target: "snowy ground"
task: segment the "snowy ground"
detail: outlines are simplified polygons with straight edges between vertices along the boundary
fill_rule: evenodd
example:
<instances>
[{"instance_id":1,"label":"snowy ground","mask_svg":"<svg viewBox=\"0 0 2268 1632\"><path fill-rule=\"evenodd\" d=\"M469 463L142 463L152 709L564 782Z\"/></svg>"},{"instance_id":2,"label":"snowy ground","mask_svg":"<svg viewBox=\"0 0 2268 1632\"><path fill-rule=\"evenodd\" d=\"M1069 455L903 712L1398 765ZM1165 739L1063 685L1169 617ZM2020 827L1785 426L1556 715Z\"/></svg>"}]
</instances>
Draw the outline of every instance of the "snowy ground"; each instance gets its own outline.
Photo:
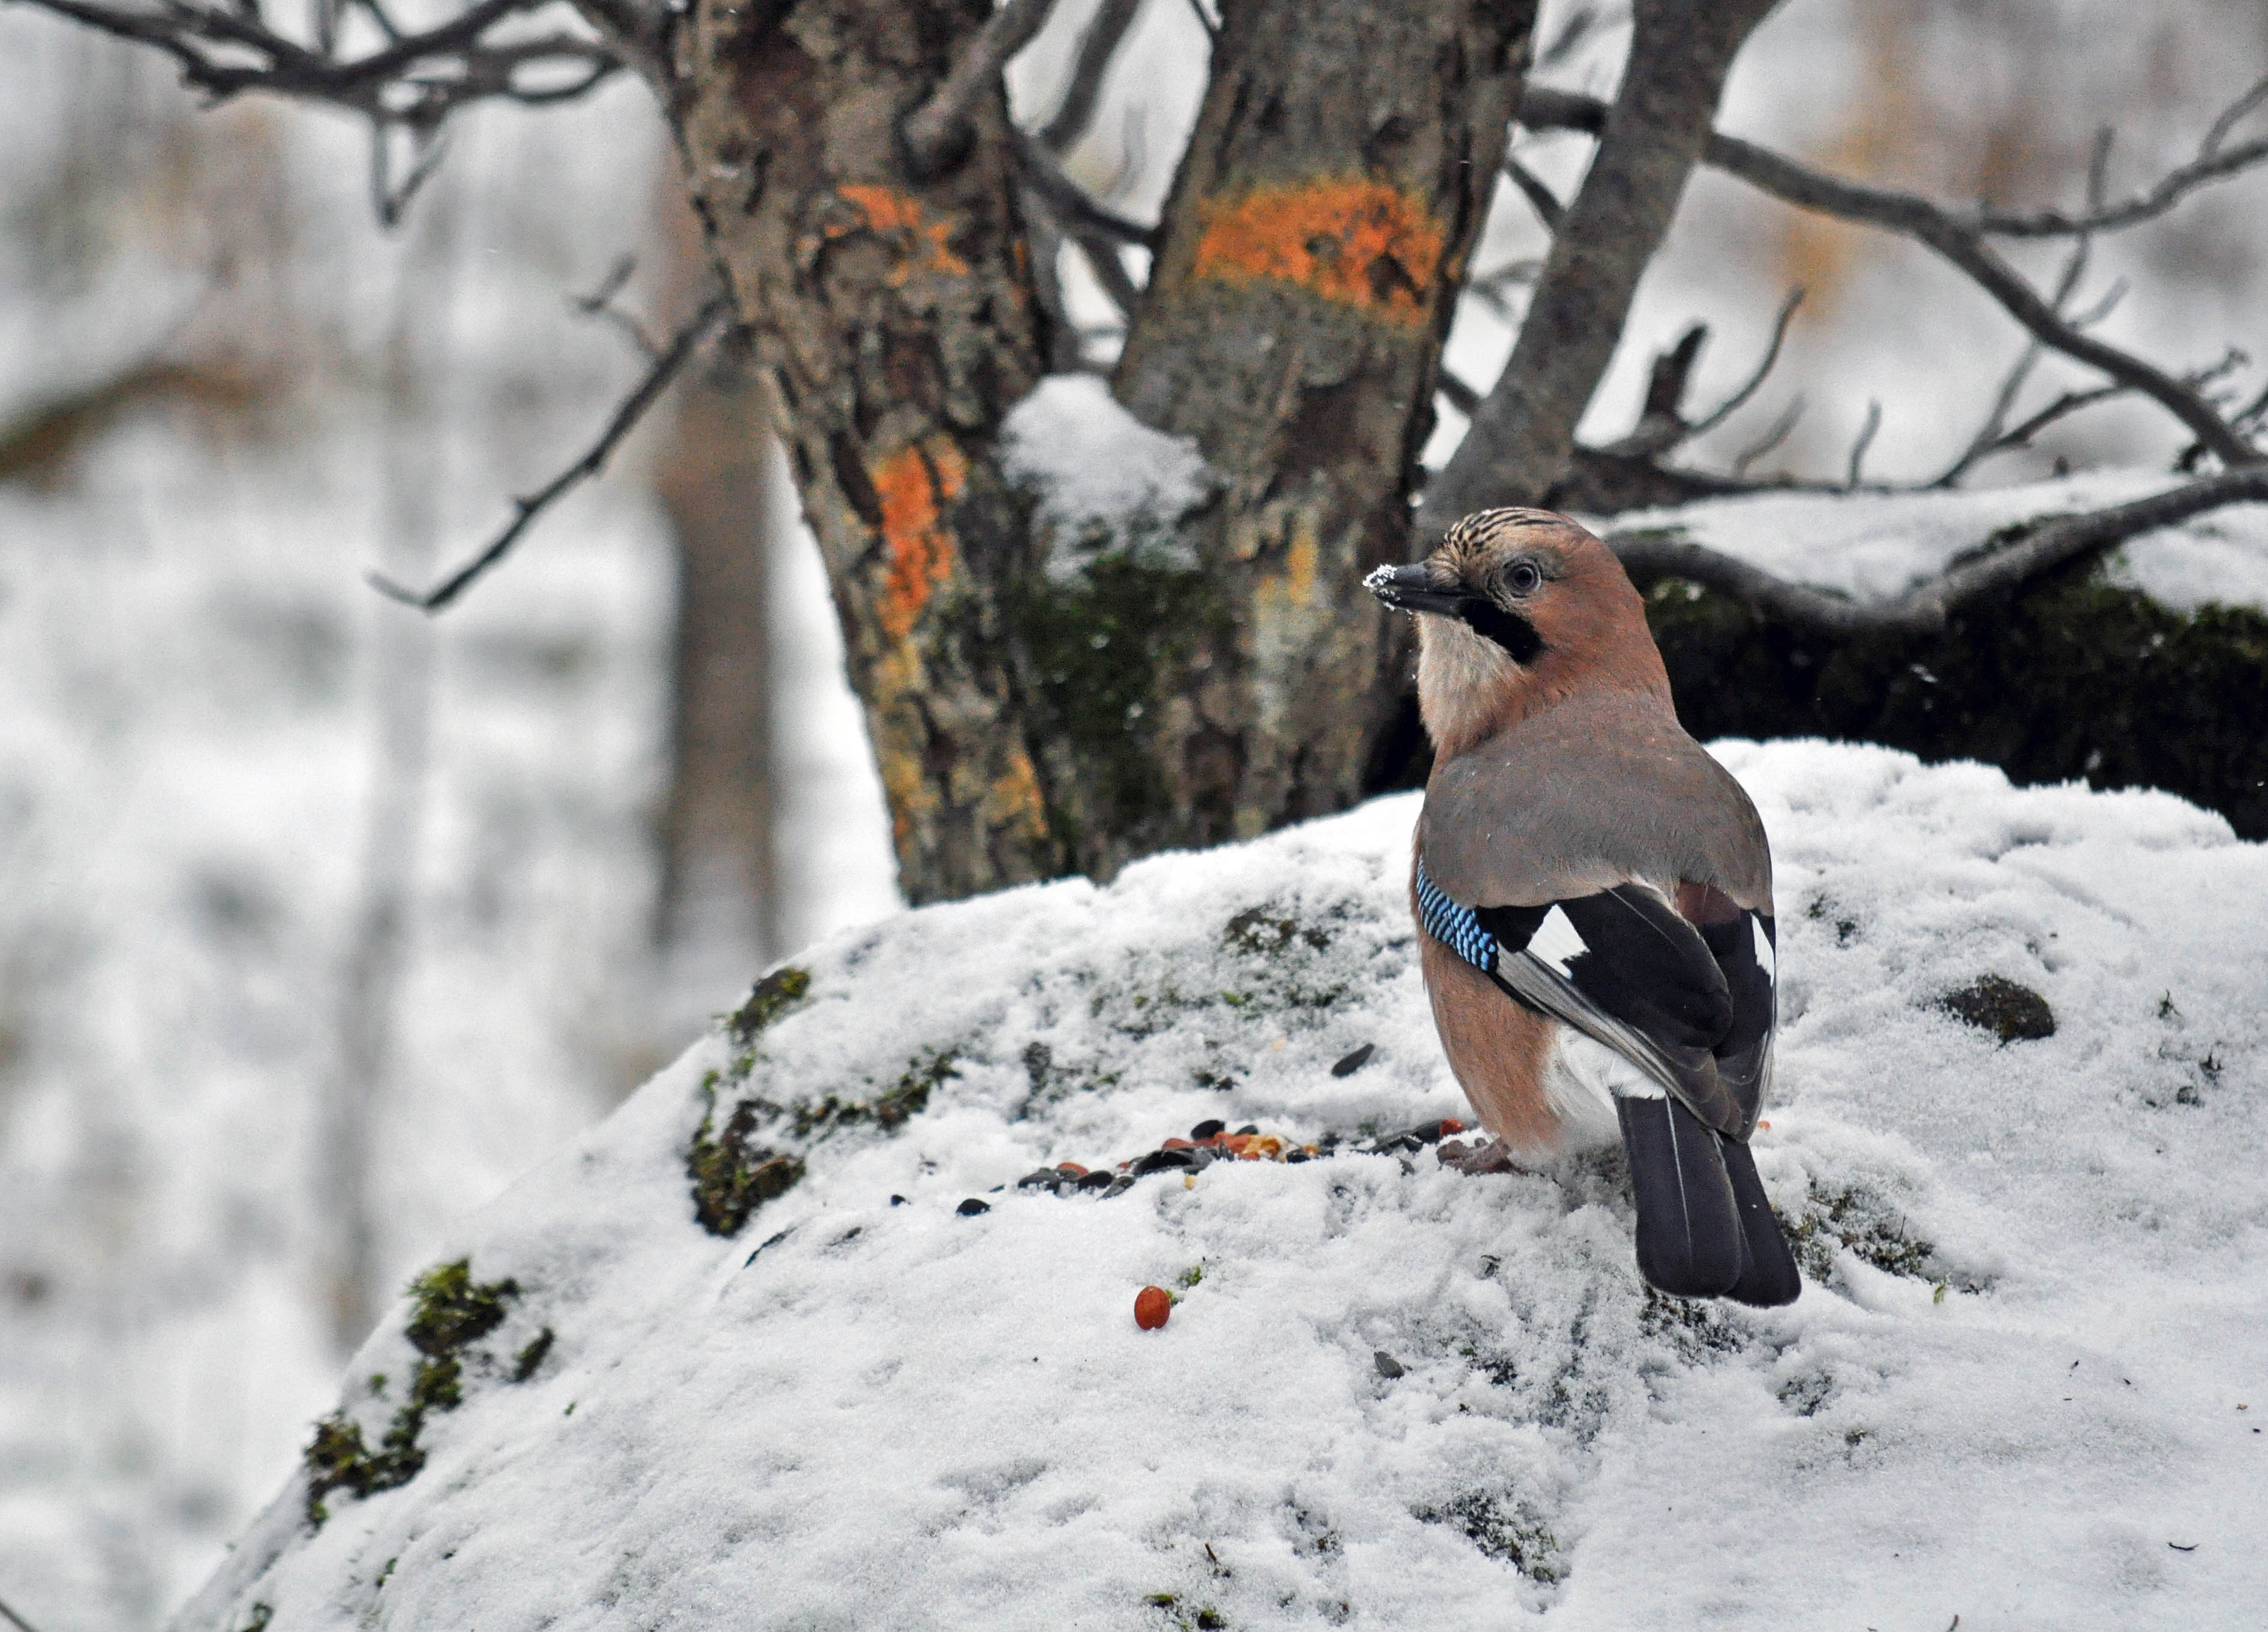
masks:
<instances>
[{"instance_id":1,"label":"snowy ground","mask_svg":"<svg viewBox=\"0 0 2268 1632\"><path fill-rule=\"evenodd\" d=\"M2268 1209L2257 1179L2268 1155L2268 853L2167 795L2011 789L1993 770L1801 741L1719 747L1763 811L1778 860L1785 1039L1759 1166L1800 1239L1810 1283L1779 1312L1663 1302L1639 1284L1613 1162L1596 1158L1534 1175L1469 1180L1421 1150L1159 1173L1108 1200L1015 1189L1039 1163L1111 1164L1214 1117L1303 1140L1401 1129L1461 1108L1427 1025L1403 900L1410 796L1238 848L1142 862L1105 890L1076 880L918 911L814 948L808 991L747 1049L712 1035L452 1239L503 1318L458 1348L463 1403L423 1417L416 1476L364 1497L332 1489L319 1530L296 1478L180 1622L185 1632L311 1628L1458 1626L2017 1627L2254 1626L2268 1585L2257 1529L2268 1493ZM687 1153L748 1099L747 1142L807 1160L808 1174L723 1239L695 1222ZM401 1306L354 1363L342 1408L375 1450L417 1366ZM1939 1006L1985 975L2022 985L2052 1007L2053 1035L2006 1043ZM1138 1331L1130 1305L1145 1283L1186 1289L1165 1330Z\"/></svg>"}]
</instances>

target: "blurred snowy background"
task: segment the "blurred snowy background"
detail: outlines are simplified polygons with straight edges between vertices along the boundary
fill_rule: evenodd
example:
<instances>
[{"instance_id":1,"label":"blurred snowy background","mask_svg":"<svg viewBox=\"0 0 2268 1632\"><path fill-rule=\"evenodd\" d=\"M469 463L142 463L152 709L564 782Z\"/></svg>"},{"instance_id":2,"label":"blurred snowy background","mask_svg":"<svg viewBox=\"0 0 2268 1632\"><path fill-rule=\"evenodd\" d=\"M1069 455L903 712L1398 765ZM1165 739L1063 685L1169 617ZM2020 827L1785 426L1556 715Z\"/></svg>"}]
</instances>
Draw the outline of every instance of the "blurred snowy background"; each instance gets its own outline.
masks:
<instances>
[{"instance_id":1,"label":"blurred snowy background","mask_svg":"<svg viewBox=\"0 0 2268 1632\"><path fill-rule=\"evenodd\" d=\"M636 255L623 304L664 330L697 276L659 121L626 81L563 111L484 110L454 123L444 165L394 232L373 219L363 134L347 120L263 100L201 111L158 59L12 9L0 17L0 1596L48 1632L154 1628L210 1568L330 1403L362 1310L423 1263L446 1224L600 1115L688 1040L770 957L896 908L886 824L814 555L729 383L697 383L457 609L431 622L370 592L366 568L422 582L488 537L521 493L578 453L644 364L622 331L572 305ZM2018 5L1789 0L1742 60L1720 122L1828 166L1953 200L2075 204L2097 127L2114 123L2113 196L2189 156L2215 113L2268 67L2268 13L2242 0L2038 0ZM1871 399L1882 404L1870 474L1921 478L1964 445L2022 341L1995 307L1915 247L1784 210L1708 173L1697 180L1586 432L1599 441L1629 428L1651 355L1697 316L1713 325L1695 395L1710 401L1748 372L1788 286L1808 296L1772 381L1699 452L1729 461L1801 394L1807 412L1758 468L1839 476ZM2260 328L2268 178L2213 189L2165 222L2102 244L2082 305L2128 280L2102 332L2186 370ZM1154 210L1198 92L1203 43L1185 4L1150 0L1072 169L1122 210ZM2177 441L2155 413L2113 404L1977 474L1991 483L2097 464L2163 465ZM1609 93L1624 30L1559 3L1545 8L1552 84ZM1450 364L1484 389L1507 350L1522 291L1516 277L1462 313ZM681 723L687 664L744 665L761 719ZM762 569L728 595L737 629L680 634L679 584L737 556ZM1071 0L1012 77L1040 113L1087 5ZM1477 266L1485 273L1542 254L1534 218L1508 188ZM1521 139L1521 156L1565 195L1587 150L1564 136ZM762 748L751 765L687 768L720 730Z\"/></svg>"}]
</instances>

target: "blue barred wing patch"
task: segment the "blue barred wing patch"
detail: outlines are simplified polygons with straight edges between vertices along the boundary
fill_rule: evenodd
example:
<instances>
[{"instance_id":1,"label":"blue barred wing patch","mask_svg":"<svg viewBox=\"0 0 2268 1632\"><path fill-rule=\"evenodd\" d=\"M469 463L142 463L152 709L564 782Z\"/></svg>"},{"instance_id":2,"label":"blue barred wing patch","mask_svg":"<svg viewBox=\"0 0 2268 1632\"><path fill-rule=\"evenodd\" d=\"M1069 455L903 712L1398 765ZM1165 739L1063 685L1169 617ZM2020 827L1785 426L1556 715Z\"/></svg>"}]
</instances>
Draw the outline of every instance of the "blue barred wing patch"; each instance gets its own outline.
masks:
<instances>
[{"instance_id":1,"label":"blue barred wing patch","mask_svg":"<svg viewBox=\"0 0 2268 1632\"><path fill-rule=\"evenodd\" d=\"M1417 893L1420 921L1425 931L1448 947L1462 959L1484 971L1495 971L1499 945L1494 936L1482 927L1473 908L1456 902L1431 880L1420 859L1416 871Z\"/></svg>"}]
</instances>

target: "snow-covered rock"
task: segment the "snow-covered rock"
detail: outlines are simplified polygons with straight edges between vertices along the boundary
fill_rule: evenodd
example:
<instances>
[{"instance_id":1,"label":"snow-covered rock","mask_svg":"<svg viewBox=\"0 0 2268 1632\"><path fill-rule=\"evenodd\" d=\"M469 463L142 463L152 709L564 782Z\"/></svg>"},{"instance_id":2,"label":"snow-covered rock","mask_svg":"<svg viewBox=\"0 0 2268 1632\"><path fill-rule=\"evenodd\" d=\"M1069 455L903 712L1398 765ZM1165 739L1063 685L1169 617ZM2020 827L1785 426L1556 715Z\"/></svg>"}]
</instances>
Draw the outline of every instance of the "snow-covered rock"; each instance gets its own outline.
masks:
<instances>
[{"instance_id":1,"label":"snow-covered rock","mask_svg":"<svg viewBox=\"0 0 2268 1632\"><path fill-rule=\"evenodd\" d=\"M1526 1176L1463 1178L1420 1149L1157 1173L1113 1198L1016 1187L1041 1163L1113 1164L1213 1118L1315 1143L1406 1128L1463 1108L1430 1032L1404 901L1410 797L1251 843L909 914L824 944L622 1108L467 1224L446 1271L381 1324L323 1433L330 1489L296 1477L178 1623L184 1632L352 1628L1689 1627L2239 1627L2267 1603L2268 1246L2268 853L2168 795L2011 788L1996 771L1854 746L1733 743L1717 749L1757 800L1778 854L1785 1029L1759 1167L1801 1242L1806 1293L1775 1312L1660 1300L1637 1279L1619 1173L1602 1156ZM1130 1309L1145 1283L1181 1289L1167 1327L1138 1330Z\"/></svg>"}]
</instances>

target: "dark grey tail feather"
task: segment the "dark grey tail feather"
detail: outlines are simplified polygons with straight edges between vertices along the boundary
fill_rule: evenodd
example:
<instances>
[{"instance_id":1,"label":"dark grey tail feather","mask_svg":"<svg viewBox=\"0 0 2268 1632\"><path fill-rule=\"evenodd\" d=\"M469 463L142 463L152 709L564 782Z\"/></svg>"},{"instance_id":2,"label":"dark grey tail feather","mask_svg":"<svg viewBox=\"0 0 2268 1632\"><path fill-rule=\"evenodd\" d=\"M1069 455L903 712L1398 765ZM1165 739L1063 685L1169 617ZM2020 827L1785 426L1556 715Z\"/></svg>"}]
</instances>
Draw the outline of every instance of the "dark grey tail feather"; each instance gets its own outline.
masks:
<instances>
[{"instance_id":1,"label":"dark grey tail feather","mask_svg":"<svg viewBox=\"0 0 2268 1632\"><path fill-rule=\"evenodd\" d=\"M1745 1143L1722 1138L1721 1157L1729 1179L1745 1235L1749 1262L1741 1277L1727 1295L1737 1302L1757 1306L1778 1306L1795 1301L1803 1287L1800 1272L1763 1191L1752 1153Z\"/></svg>"},{"instance_id":2,"label":"dark grey tail feather","mask_svg":"<svg viewBox=\"0 0 2268 1632\"><path fill-rule=\"evenodd\" d=\"M1748 1267L1746 1241L1735 1198L1717 1136L1674 1098L1616 1099L1637 1208L1636 1246L1638 1267L1646 1281L1663 1292L1683 1297L1723 1297L1742 1281Z\"/></svg>"}]
</instances>

